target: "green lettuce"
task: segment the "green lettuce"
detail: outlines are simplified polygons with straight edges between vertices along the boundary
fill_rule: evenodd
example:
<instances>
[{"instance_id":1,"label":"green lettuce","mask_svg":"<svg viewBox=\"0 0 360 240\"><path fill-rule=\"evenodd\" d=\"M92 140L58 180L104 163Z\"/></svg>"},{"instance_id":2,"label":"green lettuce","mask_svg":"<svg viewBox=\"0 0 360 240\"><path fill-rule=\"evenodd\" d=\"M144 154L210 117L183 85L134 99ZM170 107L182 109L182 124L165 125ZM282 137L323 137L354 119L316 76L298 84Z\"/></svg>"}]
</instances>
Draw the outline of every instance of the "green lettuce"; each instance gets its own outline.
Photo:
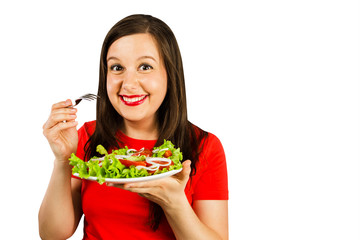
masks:
<instances>
[{"instance_id":1,"label":"green lettuce","mask_svg":"<svg viewBox=\"0 0 360 240\"><path fill-rule=\"evenodd\" d=\"M164 140L164 142L161 146L157 147L154 147L154 151L155 149L159 149L159 151L158 152L153 154L153 157L163 157L166 151L160 151L163 149L167 149L171 151L172 152L172 156L168 157L174 162L174 165L170 166L170 169L168 170L180 169L182 166L181 161L182 163L183 158L182 151L181 153L180 148L175 148L174 144L170 141L166 140ZM159 173L163 173L161 172L159 171Z\"/></svg>"},{"instance_id":2,"label":"green lettuce","mask_svg":"<svg viewBox=\"0 0 360 240\"><path fill-rule=\"evenodd\" d=\"M105 182L105 178L128 178L145 177L151 175L153 175L149 173L144 169L138 169L134 166L127 167L120 162L115 156L118 155L127 155L128 147L123 148L114 150L109 154L107 150L101 145L97 145L96 151L103 155L104 155L103 159L100 163L97 156L92 158L86 162L79 158L73 153L69 159L69 164L73 166L72 171L73 174L78 173L80 178L86 179L90 177L96 177L98 183L102 184ZM159 151L155 153L153 153L152 157L162 157L166 151L161 151L160 150L164 149L168 149L172 152L172 156L168 157L175 163L167 169L165 168L157 171L153 174L159 174L169 171L183 168L181 163L183 156L179 148L175 148L171 141L164 140L164 144L158 147L153 148L155 149L159 149ZM144 156L131 156L128 160L137 161L141 161L147 158Z\"/></svg>"}]
</instances>

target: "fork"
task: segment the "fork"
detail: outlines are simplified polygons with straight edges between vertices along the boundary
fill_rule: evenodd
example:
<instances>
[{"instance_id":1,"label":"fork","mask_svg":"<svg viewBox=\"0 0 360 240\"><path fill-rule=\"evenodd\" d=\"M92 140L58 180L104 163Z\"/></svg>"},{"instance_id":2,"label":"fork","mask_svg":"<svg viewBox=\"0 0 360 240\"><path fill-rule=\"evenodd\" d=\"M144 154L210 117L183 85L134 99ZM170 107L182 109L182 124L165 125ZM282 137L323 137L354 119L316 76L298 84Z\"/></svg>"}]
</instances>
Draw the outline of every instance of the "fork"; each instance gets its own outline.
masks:
<instances>
[{"instance_id":1,"label":"fork","mask_svg":"<svg viewBox=\"0 0 360 240\"><path fill-rule=\"evenodd\" d=\"M101 97L98 97L100 96L93 94L90 93L86 94L82 96L81 96L75 100L75 104L70 106L69 107L69 108L77 106L82 100L85 100L90 101L94 100Z\"/></svg>"}]
</instances>

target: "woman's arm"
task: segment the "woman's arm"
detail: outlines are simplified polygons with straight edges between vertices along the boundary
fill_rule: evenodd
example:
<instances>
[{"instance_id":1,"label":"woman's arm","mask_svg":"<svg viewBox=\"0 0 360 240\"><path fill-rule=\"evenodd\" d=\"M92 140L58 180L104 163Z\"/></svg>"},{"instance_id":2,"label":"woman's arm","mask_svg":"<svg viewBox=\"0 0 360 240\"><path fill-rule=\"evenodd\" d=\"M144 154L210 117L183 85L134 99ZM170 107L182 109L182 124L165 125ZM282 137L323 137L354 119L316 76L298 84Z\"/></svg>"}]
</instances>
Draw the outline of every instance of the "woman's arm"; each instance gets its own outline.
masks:
<instances>
[{"instance_id":1,"label":"woman's arm","mask_svg":"<svg viewBox=\"0 0 360 240\"><path fill-rule=\"evenodd\" d=\"M195 212L201 221L207 226L212 229L216 232L224 239L228 239L228 200L195 200L193 204L193 208Z\"/></svg>"},{"instance_id":2,"label":"woman's arm","mask_svg":"<svg viewBox=\"0 0 360 240\"><path fill-rule=\"evenodd\" d=\"M207 240L216 239L228 239L228 200L198 200L194 201L193 208L188 203L187 199L182 199L183 203L178 205L172 209L164 209L165 214L170 225L177 239L184 239L189 240L194 239L209 239Z\"/></svg>"},{"instance_id":3,"label":"woman's arm","mask_svg":"<svg viewBox=\"0 0 360 240\"><path fill-rule=\"evenodd\" d=\"M80 194L81 184L80 180L71 178L71 167L68 160L71 154L77 150L78 138L78 134L76 128L77 123L75 122L76 116L76 109L68 108L71 104L70 100L57 103L52 106L51 114L43 127L43 132L48 141L51 148L55 156L53 172L45 195L39 211L39 233L42 239L65 239L71 236L74 232L82 215Z\"/></svg>"},{"instance_id":4,"label":"woman's arm","mask_svg":"<svg viewBox=\"0 0 360 240\"><path fill-rule=\"evenodd\" d=\"M183 170L179 173L171 177L161 179L147 182L132 183L123 185L109 184L107 186L114 186L137 193L142 196L160 205L164 211L166 217L177 239L183 239L187 240L196 239L205 239L209 240L214 239L228 239L228 216L227 201L218 201L202 200L194 201L193 209L188 201L184 191L191 170L190 165L191 162L188 160L183 163Z\"/></svg>"},{"instance_id":5,"label":"woman's arm","mask_svg":"<svg viewBox=\"0 0 360 240\"><path fill-rule=\"evenodd\" d=\"M52 175L45 195L39 211L39 234L42 239L67 239L74 233L82 216L81 201L81 180L71 178L71 169L68 164L65 165L56 161L55 161Z\"/></svg>"}]
</instances>

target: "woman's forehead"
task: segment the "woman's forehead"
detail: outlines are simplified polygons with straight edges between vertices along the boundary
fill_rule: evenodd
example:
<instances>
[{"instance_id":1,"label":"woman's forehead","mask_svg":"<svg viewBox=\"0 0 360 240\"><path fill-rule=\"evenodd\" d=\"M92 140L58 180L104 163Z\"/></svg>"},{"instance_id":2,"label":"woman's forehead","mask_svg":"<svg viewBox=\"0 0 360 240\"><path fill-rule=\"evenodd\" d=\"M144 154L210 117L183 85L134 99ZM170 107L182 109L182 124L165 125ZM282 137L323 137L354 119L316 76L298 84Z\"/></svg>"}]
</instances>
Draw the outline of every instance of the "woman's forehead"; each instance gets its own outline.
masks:
<instances>
[{"instance_id":1,"label":"woman's forehead","mask_svg":"<svg viewBox=\"0 0 360 240\"><path fill-rule=\"evenodd\" d=\"M134 34L125 36L118 39L112 43L108 51L107 56L107 60L113 58L124 59L122 58L131 59L137 59L143 57L147 57L152 58L157 61L161 60L160 59L160 54L157 45L157 43L153 36L147 33L142 33L138 34Z\"/></svg>"}]
</instances>

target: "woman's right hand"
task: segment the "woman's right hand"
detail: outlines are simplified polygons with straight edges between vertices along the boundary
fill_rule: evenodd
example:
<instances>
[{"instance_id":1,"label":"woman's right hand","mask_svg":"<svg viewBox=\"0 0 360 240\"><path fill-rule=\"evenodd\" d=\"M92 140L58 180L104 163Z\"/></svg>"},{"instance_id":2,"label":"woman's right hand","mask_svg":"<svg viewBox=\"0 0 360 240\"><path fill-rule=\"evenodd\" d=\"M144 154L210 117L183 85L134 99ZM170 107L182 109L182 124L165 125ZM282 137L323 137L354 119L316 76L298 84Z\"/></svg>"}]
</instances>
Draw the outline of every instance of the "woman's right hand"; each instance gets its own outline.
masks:
<instances>
[{"instance_id":1,"label":"woman's right hand","mask_svg":"<svg viewBox=\"0 0 360 240\"><path fill-rule=\"evenodd\" d=\"M68 107L72 105L72 101L68 99L68 100L57 103L52 106L51 113L47 121L43 126L43 133L45 137L46 137L55 156L57 161L67 161L71 154L76 152L77 148L78 140L78 135L76 127L78 123L75 121L76 117L76 113L77 109Z\"/></svg>"}]
</instances>

